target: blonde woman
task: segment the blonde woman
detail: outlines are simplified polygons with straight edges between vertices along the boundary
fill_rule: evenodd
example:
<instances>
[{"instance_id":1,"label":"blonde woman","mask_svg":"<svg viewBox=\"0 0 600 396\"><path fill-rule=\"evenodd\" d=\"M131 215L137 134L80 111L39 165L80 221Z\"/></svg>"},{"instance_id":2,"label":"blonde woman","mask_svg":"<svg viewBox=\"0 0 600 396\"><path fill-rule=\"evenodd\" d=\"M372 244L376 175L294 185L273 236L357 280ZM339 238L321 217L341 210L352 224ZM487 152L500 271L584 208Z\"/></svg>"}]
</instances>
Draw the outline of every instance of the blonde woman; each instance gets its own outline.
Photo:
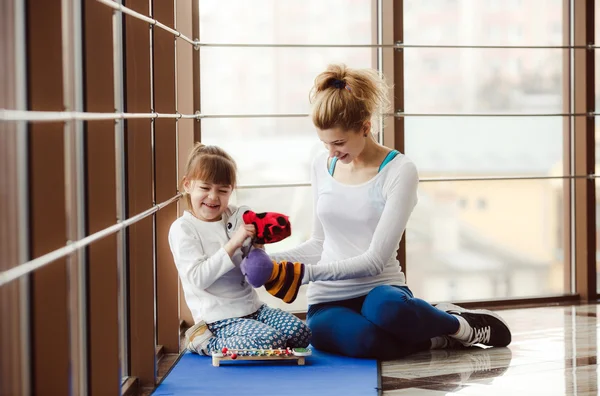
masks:
<instances>
[{"instance_id":1,"label":"blonde woman","mask_svg":"<svg viewBox=\"0 0 600 396\"><path fill-rule=\"evenodd\" d=\"M309 284L307 292L308 306L307 322L312 332L312 344L319 349L348 356L386 359L397 358L425 349L460 348L477 344L492 346L507 346L511 341L511 332L500 316L487 310L469 310L450 304L433 306L421 299L415 298L407 285L396 255L402 235L417 200L418 173L415 164L406 156L377 143L372 136L372 119L386 109L387 86L376 71L368 69L355 70L342 65L331 65L317 77L311 95L313 121L318 135L328 151L315 159L312 170L312 184L314 200L314 224L311 238L296 248L272 255L276 265L281 260L302 262L305 266L302 284Z\"/></svg>"}]
</instances>

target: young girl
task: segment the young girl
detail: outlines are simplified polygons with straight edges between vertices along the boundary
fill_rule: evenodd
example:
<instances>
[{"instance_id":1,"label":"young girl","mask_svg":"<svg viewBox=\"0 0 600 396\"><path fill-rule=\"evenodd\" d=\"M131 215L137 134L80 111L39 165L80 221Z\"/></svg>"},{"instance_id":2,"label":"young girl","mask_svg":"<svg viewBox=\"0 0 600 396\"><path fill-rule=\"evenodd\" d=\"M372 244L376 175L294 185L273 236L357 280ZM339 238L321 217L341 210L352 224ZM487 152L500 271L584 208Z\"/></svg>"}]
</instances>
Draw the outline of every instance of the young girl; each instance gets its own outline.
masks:
<instances>
[{"instance_id":1,"label":"young girl","mask_svg":"<svg viewBox=\"0 0 600 396\"><path fill-rule=\"evenodd\" d=\"M492 346L507 346L511 341L511 331L498 314L484 310L469 310L450 304L433 306L421 299L415 298L407 285L396 255L406 225L417 200L418 173L415 165L409 158L376 142L371 135L371 119L381 112L387 97L387 87L375 70L354 70L341 65L332 65L316 78L311 98L313 105L312 120L328 152L316 158L312 171L312 186L314 194L314 226L311 238L297 248L271 256L277 260L301 261L306 264L303 283L310 283L307 291L308 307L307 322L312 332L312 345L319 349L355 357L396 358L424 349L470 346L476 344Z\"/></svg>"},{"instance_id":2,"label":"young girl","mask_svg":"<svg viewBox=\"0 0 600 396\"><path fill-rule=\"evenodd\" d=\"M243 349L261 349L308 346L311 333L307 326L292 314L268 307L260 301L255 290L246 282L239 268L242 258L240 247L247 238L254 236L255 232L253 225L242 225L229 240L226 233L227 219L236 208L229 205L229 200L236 183L236 165L233 159L223 150L215 146L196 144L188 158L182 184L188 210L172 224L169 233L169 244L181 279L186 301L196 324L186 332L187 348L193 352L207 355L224 347Z\"/></svg>"}]
</instances>

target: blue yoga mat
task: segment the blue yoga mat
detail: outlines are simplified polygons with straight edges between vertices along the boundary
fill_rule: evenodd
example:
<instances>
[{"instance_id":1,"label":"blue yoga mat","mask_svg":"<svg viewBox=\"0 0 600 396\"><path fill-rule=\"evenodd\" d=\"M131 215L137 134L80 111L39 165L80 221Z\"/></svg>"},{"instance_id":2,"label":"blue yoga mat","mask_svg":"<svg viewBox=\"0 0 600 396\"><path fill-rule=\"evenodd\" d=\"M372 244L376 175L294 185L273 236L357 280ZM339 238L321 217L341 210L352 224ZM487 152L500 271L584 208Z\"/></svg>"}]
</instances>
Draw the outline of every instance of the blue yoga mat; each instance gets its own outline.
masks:
<instances>
[{"instance_id":1,"label":"blue yoga mat","mask_svg":"<svg viewBox=\"0 0 600 396\"><path fill-rule=\"evenodd\" d=\"M348 358L313 350L312 356L306 358L305 366L298 366L295 361L252 361L222 362L221 367L212 367L212 358L185 352L174 367L152 394L154 396L213 395L226 396L262 395L260 396L281 395L291 396L324 395L364 396L377 395L378 377L377 360Z\"/></svg>"}]
</instances>

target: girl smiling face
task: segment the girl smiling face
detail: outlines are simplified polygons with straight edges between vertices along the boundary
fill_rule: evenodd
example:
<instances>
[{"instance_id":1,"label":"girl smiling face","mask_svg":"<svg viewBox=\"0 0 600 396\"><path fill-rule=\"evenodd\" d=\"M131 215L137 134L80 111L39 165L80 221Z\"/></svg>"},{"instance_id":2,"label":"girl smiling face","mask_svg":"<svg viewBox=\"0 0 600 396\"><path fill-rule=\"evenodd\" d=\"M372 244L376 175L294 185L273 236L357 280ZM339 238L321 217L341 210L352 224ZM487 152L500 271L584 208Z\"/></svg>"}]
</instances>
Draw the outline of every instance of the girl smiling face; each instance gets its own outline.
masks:
<instances>
[{"instance_id":1,"label":"girl smiling face","mask_svg":"<svg viewBox=\"0 0 600 396\"><path fill-rule=\"evenodd\" d=\"M184 187L191 203L191 212L199 219L205 221L217 221L221 219L223 212L227 209L233 188L231 185L224 185L208 183L202 180L185 180Z\"/></svg>"}]
</instances>

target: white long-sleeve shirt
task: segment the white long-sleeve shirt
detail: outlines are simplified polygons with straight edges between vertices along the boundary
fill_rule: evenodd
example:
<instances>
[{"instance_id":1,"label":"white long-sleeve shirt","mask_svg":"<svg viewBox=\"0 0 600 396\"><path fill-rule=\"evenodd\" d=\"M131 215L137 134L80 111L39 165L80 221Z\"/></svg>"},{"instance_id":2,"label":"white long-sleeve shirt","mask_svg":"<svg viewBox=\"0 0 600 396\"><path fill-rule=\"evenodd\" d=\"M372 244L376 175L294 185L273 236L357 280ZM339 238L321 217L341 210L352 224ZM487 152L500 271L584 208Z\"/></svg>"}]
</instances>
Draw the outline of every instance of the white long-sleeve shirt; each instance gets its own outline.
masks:
<instances>
[{"instance_id":1,"label":"white long-sleeve shirt","mask_svg":"<svg viewBox=\"0 0 600 396\"><path fill-rule=\"evenodd\" d=\"M360 185L349 185L338 182L328 173L327 152L314 159L312 171L312 183L315 213L312 237L296 248L271 255L276 260L298 261L308 264L303 283L310 283L307 290L308 305L348 299L364 295L378 285L405 285L405 277L396 258L400 241L411 213L417 202L418 173L414 163L406 156L399 154L384 167L375 177Z\"/></svg>"},{"instance_id":2,"label":"white long-sleeve shirt","mask_svg":"<svg viewBox=\"0 0 600 396\"><path fill-rule=\"evenodd\" d=\"M223 247L229 239L226 233L226 227L227 219L236 208L230 206L225 212L222 220L215 222L207 222L199 220L187 211L172 224L169 231L168 240L181 281L186 302L197 324L201 319L208 323L229 318L248 315L258 310L262 303L253 287L246 283L239 268L242 258L239 248L231 259Z\"/></svg>"}]
</instances>

